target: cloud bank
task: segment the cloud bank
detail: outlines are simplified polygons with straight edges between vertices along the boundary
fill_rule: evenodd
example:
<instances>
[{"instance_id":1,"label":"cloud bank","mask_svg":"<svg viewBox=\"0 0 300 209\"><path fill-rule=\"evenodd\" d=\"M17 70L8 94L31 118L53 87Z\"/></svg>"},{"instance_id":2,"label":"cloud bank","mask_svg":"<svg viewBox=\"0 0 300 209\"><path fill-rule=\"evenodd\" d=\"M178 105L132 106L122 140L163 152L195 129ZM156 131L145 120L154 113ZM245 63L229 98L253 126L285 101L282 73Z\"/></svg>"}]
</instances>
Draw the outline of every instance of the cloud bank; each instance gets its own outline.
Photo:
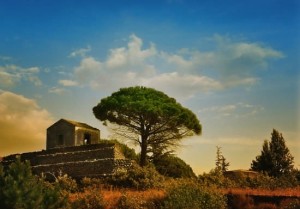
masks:
<instances>
[{"instance_id":1,"label":"cloud bank","mask_svg":"<svg viewBox=\"0 0 300 209\"><path fill-rule=\"evenodd\" d=\"M35 85L36 86L41 86L42 84L41 80L39 79L38 74L40 70L38 67L34 67L26 68L11 64L12 65L8 65L0 66L0 87L4 88L8 88L13 87L18 84L22 81L26 81L31 83Z\"/></svg>"},{"instance_id":2,"label":"cloud bank","mask_svg":"<svg viewBox=\"0 0 300 209\"><path fill-rule=\"evenodd\" d=\"M9 155L7 154L17 153L40 150L45 148L46 129L53 123L53 119L48 111L39 107L36 101L14 93L6 91L0 91L0 148L0 156Z\"/></svg>"},{"instance_id":3,"label":"cloud bank","mask_svg":"<svg viewBox=\"0 0 300 209\"><path fill-rule=\"evenodd\" d=\"M150 43L148 47L144 47L143 40L135 35L131 35L126 46L118 48L110 49L106 59L102 61L92 56L86 56L86 52L91 50L91 48L77 50L71 54L81 56L80 64L74 67L72 75L65 79L59 81L60 85L65 87L78 86L86 86L98 90L100 89L110 91L115 90L121 87L139 85L153 87L179 97L191 97L200 92L205 92L218 91L239 86L252 86L261 79L256 75L258 71L264 70L268 68L270 59L278 59L283 57L282 53L271 48L258 43L234 42L228 38L217 35L212 38L214 47L212 51L205 51L182 49L175 53L171 53L158 50L154 43Z\"/></svg>"}]
</instances>

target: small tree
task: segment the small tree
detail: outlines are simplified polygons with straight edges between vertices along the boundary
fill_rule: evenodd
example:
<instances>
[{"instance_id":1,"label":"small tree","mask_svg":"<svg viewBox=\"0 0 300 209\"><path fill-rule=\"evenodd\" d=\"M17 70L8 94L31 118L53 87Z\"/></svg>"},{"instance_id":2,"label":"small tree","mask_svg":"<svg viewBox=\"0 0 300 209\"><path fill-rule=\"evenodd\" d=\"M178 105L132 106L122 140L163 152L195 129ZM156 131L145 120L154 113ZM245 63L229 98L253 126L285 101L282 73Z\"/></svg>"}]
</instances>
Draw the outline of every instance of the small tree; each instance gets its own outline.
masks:
<instances>
[{"instance_id":1,"label":"small tree","mask_svg":"<svg viewBox=\"0 0 300 209\"><path fill-rule=\"evenodd\" d=\"M230 163L226 161L225 157L223 156L221 151L221 147L217 146L216 159L216 166L215 170L218 172L223 173L227 171L230 164Z\"/></svg>"},{"instance_id":2,"label":"small tree","mask_svg":"<svg viewBox=\"0 0 300 209\"><path fill-rule=\"evenodd\" d=\"M255 160L253 160L251 165L251 169L255 171L264 172L271 176L278 177L279 177L285 174L290 174L292 171L294 166L293 165L293 159L294 159L285 143L285 141L281 133L280 134L277 130L273 129L273 131L271 135L271 141L269 142L266 140L264 141L263 148L261 152L261 155L257 156Z\"/></svg>"},{"instance_id":3,"label":"small tree","mask_svg":"<svg viewBox=\"0 0 300 209\"><path fill-rule=\"evenodd\" d=\"M48 186L45 182L32 174L31 169L29 162L21 162L20 158L17 158L15 162L11 164L6 170L0 164L0 208L35 208L39 209L46 208L64 208L66 204L66 200L63 196L62 198L58 187L52 186Z\"/></svg>"}]
</instances>

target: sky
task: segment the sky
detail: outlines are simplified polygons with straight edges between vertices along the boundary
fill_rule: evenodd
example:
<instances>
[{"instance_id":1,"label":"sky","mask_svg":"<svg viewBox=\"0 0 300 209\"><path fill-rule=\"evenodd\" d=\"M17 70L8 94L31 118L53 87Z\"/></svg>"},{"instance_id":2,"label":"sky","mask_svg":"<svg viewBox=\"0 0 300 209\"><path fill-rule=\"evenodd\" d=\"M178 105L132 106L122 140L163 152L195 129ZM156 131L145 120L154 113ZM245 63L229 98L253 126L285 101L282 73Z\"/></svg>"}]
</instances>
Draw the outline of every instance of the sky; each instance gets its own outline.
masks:
<instances>
[{"instance_id":1,"label":"sky","mask_svg":"<svg viewBox=\"0 0 300 209\"><path fill-rule=\"evenodd\" d=\"M64 118L86 123L100 129L102 138L110 138L113 134L94 117L92 110L102 99L123 87L136 86L147 86L162 91L195 113L203 126L203 135L184 139L176 154L192 167L197 174L214 169L217 146L221 147L222 154L230 164L229 169L249 169L252 161L261 151L264 139L270 140L272 130L275 129L282 133L287 145L295 159L295 167L300 168L300 93L299 59L300 40L299 36L300 6L297 0L256 0L250 1L228 0L202 0L143 0L80 1L76 0L0 0L0 156L45 149L46 129L59 119Z\"/></svg>"}]
</instances>

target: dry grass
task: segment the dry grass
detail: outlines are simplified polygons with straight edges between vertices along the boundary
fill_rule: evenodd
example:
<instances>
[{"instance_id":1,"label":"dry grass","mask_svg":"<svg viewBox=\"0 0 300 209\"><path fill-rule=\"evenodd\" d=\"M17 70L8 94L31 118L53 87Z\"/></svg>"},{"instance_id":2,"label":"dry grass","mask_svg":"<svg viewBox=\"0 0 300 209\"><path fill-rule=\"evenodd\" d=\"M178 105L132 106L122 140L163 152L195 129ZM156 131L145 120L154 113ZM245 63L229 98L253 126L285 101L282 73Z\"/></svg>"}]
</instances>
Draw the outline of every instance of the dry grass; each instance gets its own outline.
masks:
<instances>
[{"instance_id":1,"label":"dry grass","mask_svg":"<svg viewBox=\"0 0 300 209\"><path fill-rule=\"evenodd\" d=\"M166 194L164 190L150 189L145 191L141 191L129 189L108 189L99 188L95 189L86 190L83 192L69 194L70 203L79 198L82 198L89 195L89 194L94 193L92 194L98 193L102 195L106 205L106 209L113 209L117 207L118 202L123 194L130 198L142 200L146 202L150 202L154 200L160 200L164 198ZM220 190L221 193L226 194L231 194L243 196L251 195L260 196L270 196L293 197L300 197L300 187L295 187L297 188L281 189L272 190L262 189L256 189L234 188L224 189Z\"/></svg>"},{"instance_id":2,"label":"dry grass","mask_svg":"<svg viewBox=\"0 0 300 209\"><path fill-rule=\"evenodd\" d=\"M300 197L300 187L294 187L296 188L278 189L273 190L263 189L255 189L235 188L223 189L220 191L224 194L228 194L229 193L239 195L247 195L266 196L273 196L292 197Z\"/></svg>"},{"instance_id":3,"label":"dry grass","mask_svg":"<svg viewBox=\"0 0 300 209\"><path fill-rule=\"evenodd\" d=\"M154 200L162 199L165 197L165 193L163 190L151 189L145 191L141 191L126 189L118 189L110 190L100 189L97 189L93 190L85 190L84 192L80 192L72 194L69 195L70 203L79 198L82 198L92 193L98 192L101 193L106 204L106 209L112 209L116 208L118 202L121 197L126 194L127 197L129 197L146 201L146 202Z\"/></svg>"}]
</instances>

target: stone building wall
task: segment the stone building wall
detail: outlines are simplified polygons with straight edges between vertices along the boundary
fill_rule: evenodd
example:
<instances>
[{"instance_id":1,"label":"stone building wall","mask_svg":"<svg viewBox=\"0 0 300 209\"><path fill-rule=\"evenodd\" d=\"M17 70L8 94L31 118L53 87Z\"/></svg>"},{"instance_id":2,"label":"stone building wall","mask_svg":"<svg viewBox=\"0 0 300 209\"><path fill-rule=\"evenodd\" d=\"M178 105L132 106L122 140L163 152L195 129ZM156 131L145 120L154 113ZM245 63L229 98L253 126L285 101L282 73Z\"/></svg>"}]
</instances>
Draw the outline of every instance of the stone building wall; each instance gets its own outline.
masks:
<instances>
[{"instance_id":1,"label":"stone building wall","mask_svg":"<svg viewBox=\"0 0 300 209\"><path fill-rule=\"evenodd\" d=\"M56 123L55 126L52 126L47 129L47 134L46 149L60 147L74 146L75 130L74 126L71 124L67 123L63 121L60 121ZM59 142L60 138L61 137L62 142Z\"/></svg>"},{"instance_id":2,"label":"stone building wall","mask_svg":"<svg viewBox=\"0 0 300 209\"><path fill-rule=\"evenodd\" d=\"M47 129L47 136L46 147L47 151L49 149L62 147L77 146L89 144L95 144L99 143L100 137L100 132L99 130L88 125L87 124L74 121L67 120L65 119L61 119L55 123Z\"/></svg>"},{"instance_id":3,"label":"stone building wall","mask_svg":"<svg viewBox=\"0 0 300 209\"><path fill-rule=\"evenodd\" d=\"M95 144L91 145L77 146L69 147L55 148L38 152L24 153L20 155L22 161L29 160L31 164L34 174L49 173L57 175L60 173L67 174L75 178L88 177L97 177L106 176L114 174L117 170L122 169L126 169L132 165L131 161L126 159L122 153L116 145L110 144ZM7 165L14 161L17 155L11 155L4 158L2 162L5 165Z\"/></svg>"}]
</instances>

